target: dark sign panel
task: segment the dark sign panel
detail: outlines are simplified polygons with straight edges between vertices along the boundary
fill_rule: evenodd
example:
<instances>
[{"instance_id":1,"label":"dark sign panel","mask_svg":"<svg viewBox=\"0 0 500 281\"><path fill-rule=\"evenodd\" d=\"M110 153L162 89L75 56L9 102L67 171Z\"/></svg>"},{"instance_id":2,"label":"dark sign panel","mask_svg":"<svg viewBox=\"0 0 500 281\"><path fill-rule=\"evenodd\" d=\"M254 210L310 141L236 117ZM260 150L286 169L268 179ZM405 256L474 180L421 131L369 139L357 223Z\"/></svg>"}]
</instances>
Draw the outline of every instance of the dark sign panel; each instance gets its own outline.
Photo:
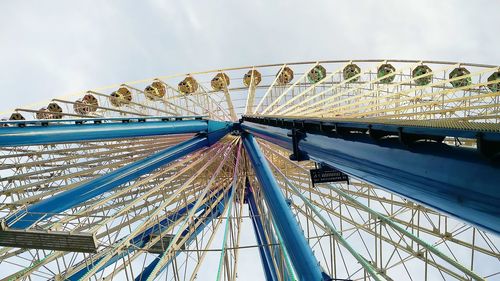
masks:
<instances>
[{"instance_id":1,"label":"dark sign panel","mask_svg":"<svg viewBox=\"0 0 500 281\"><path fill-rule=\"evenodd\" d=\"M338 182L345 182L349 183L349 179L347 175L340 171L334 168L328 166L324 166L318 169L314 169L310 170L311 181L312 181L313 186L317 183Z\"/></svg>"}]
</instances>

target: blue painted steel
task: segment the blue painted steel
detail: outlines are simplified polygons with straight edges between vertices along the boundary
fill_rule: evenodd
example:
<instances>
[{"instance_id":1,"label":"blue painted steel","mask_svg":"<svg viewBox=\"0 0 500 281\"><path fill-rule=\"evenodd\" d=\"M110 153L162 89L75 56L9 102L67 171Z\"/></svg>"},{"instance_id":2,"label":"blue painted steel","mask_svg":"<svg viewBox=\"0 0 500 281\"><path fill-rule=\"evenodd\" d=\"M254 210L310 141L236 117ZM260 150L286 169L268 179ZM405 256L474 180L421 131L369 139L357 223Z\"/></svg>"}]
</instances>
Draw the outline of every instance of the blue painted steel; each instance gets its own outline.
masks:
<instances>
[{"instance_id":1,"label":"blue painted steel","mask_svg":"<svg viewBox=\"0 0 500 281\"><path fill-rule=\"evenodd\" d=\"M141 273L134 279L134 281L138 281L147 280L148 277L150 276L154 269L160 261L161 255L157 255L155 258L149 265L145 267ZM168 262L167 267L169 264Z\"/></svg>"},{"instance_id":2,"label":"blue painted steel","mask_svg":"<svg viewBox=\"0 0 500 281\"><path fill-rule=\"evenodd\" d=\"M67 123L79 123L100 122L121 121L140 122L148 120L175 120L192 119L196 119L200 120L204 118L209 117L204 115L189 115L187 116L142 116L120 117L95 117L78 118L56 119L44 119L22 120L8 120L0 121L0 125L16 125L14 126L23 125L37 125L39 126L44 123L46 124Z\"/></svg>"},{"instance_id":3,"label":"blue painted steel","mask_svg":"<svg viewBox=\"0 0 500 281\"><path fill-rule=\"evenodd\" d=\"M266 280L267 281L273 280L273 275L272 277L271 271L269 267L268 262L266 255L265 250L263 247L259 247L259 254L261 258L262 267L263 269ZM252 218L252 224L253 226L256 239L257 245L264 245L263 243L260 239L260 237L258 233L257 227Z\"/></svg>"},{"instance_id":4,"label":"blue painted steel","mask_svg":"<svg viewBox=\"0 0 500 281\"><path fill-rule=\"evenodd\" d=\"M384 139L375 141L362 134L355 134L341 138L307 133L305 137L299 141L299 149L307 154L311 159L328 164L349 174L439 211L446 213L491 232L500 234L500 165L481 156L476 150L449 146L445 144L423 142L405 146L395 139ZM241 128L287 149L292 149L292 139L286 135L290 130L254 123L244 122Z\"/></svg>"},{"instance_id":5,"label":"blue painted steel","mask_svg":"<svg viewBox=\"0 0 500 281\"><path fill-rule=\"evenodd\" d=\"M152 227L151 227L131 240L131 242L134 246L129 247L128 249L120 254L114 256L103 265L98 271L104 270L106 268L110 265L113 264L123 257L136 250L136 248L142 248L144 244L148 242L152 233L158 233L160 230L160 228L168 228L170 224L176 221L184 215L188 211L194 206L194 202L176 212ZM89 271L103 259L99 258L92 263L83 268L79 271L75 273L70 276L65 276L66 280L75 281L79 280Z\"/></svg>"},{"instance_id":6,"label":"blue painted steel","mask_svg":"<svg viewBox=\"0 0 500 281\"><path fill-rule=\"evenodd\" d=\"M70 124L43 126L9 127L4 127L0 128L0 146L9 146L32 145L79 141L87 141L111 139L163 135L190 133L211 132L226 127L232 126L232 124L227 122L203 120L181 120L179 121L159 121L137 122L123 123L119 122L96 124Z\"/></svg>"},{"instance_id":7,"label":"blue painted steel","mask_svg":"<svg viewBox=\"0 0 500 281\"><path fill-rule=\"evenodd\" d=\"M249 210L253 225L257 242L260 246L259 249L261 260L266 277L266 281L279 281L277 274L276 269L272 260L272 256L268 247L269 243L265 234L265 233L260 215L255 199L252 189L248 186L249 182L247 181L247 198Z\"/></svg>"},{"instance_id":8,"label":"blue painted steel","mask_svg":"<svg viewBox=\"0 0 500 281\"><path fill-rule=\"evenodd\" d=\"M197 136L189 140L165 149L150 156L120 168L108 174L99 177L70 190L65 191L39 202L29 206L24 210L19 211L7 218L6 222L9 227L16 229L24 229L29 227L41 219L47 218L55 214L66 210L99 195L111 190L120 185L135 179L175 160L210 144L208 136ZM214 127L217 131L210 133L213 142L224 136L229 131L230 127L223 127L222 131L218 127Z\"/></svg>"},{"instance_id":9,"label":"blue painted steel","mask_svg":"<svg viewBox=\"0 0 500 281\"><path fill-rule=\"evenodd\" d=\"M323 280L320 267L299 226L285 200L266 160L252 134L243 134L243 143L261 186L264 197L268 207L272 215L283 240L284 245L289 255L294 268L300 280L308 280L315 281Z\"/></svg>"}]
</instances>

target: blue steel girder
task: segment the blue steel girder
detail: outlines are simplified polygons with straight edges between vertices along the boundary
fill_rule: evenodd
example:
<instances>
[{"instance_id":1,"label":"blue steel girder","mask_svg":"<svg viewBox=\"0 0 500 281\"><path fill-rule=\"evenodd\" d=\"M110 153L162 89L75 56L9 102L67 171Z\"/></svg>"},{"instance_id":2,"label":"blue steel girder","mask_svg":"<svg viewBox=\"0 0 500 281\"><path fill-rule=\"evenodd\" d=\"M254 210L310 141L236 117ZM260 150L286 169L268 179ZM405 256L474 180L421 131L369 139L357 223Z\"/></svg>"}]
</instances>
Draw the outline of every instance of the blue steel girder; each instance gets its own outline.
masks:
<instances>
[{"instance_id":1,"label":"blue steel girder","mask_svg":"<svg viewBox=\"0 0 500 281\"><path fill-rule=\"evenodd\" d=\"M98 119L89 124L85 119L81 119L83 123L75 123L76 121L72 121L69 123L61 123L67 120L60 120L54 124L42 125L37 123L34 125L10 127L0 127L0 147L7 146L35 145L68 142L93 141L100 140L110 140L120 138L140 137L192 133L207 133L216 131L232 124L227 122L204 120L199 117L192 117L188 119L186 117L174 119L164 117L163 121L142 119L135 120L123 119L118 120L112 119Z\"/></svg>"},{"instance_id":2,"label":"blue steel girder","mask_svg":"<svg viewBox=\"0 0 500 281\"><path fill-rule=\"evenodd\" d=\"M303 126L299 138L295 140L297 150L303 155L317 162L324 163L339 169L353 176L442 212L449 214L469 223L498 234L500 233L500 168L499 163L485 157L476 150L462 147L454 147L438 142L418 142L406 144L395 138L374 139L367 134L357 133L328 133L310 130ZM246 131L287 149L293 150L293 142L289 128L280 128L284 125L279 121L262 124L244 121L240 127Z\"/></svg>"},{"instance_id":3,"label":"blue steel girder","mask_svg":"<svg viewBox=\"0 0 500 281\"><path fill-rule=\"evenodd\" d=\"M249 211L253 226L257 243L259 246L259 251L264 272L266 277L266 281L275 281L279 280L277 275L277 271L272 260L272 256L270 252L269 241L267 240L261 218L253 192L249 185L249 180L246 181L247 189L246 198L248 202Z\"/></svg>"},{"instance_id":4,"label":"blue steel girder","mask_svg":"<svg viewBox=\"0 0 500 281\"><path fill-rule=\"evenodd\" d=\"M55 214L65 211L99 195L112 190L120 185L133 180L158 168L182 157L203 147L209 146L223 137L232 129L232 124L223 122L212 123L206 128L207 132L198 135L191 139L160 151L147 157L122 167L104 175L98 177L82 184L74 188L60 193L31 205L9 216L6 220L7 227L18 229L25 229L30 227L40 220L48 218Z\"/></svg>"},{"instance_id":5,"label":"blue steel girder","mask_svg":"<svg viewBox=\"0 0 500 281\"><path fill-rule=\"evenodd\" d=\"M262 190L266 204L277 226L277 230L280 234L293 266L300 280L306 280L317 281L324 280L320 266L307 242L302 231L294 217L274 177L267 161L252 134L243 133L243 143L249 159L253 167Z\"/></svg>"}]
</instances>

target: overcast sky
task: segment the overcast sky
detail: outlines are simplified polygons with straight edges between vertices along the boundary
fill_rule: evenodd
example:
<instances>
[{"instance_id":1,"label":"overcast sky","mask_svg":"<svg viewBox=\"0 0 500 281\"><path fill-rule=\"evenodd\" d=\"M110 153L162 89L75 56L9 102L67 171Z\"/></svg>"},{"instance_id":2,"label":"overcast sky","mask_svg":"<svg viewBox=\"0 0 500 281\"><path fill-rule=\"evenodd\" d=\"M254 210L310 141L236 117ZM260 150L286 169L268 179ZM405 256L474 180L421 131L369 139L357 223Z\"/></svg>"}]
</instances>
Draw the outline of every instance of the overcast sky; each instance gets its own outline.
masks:
<instances>
[{"instance_id":1,"label":"overcast sky","mask_svg":"<svg viewBox=\"0 0 500 281\"><path fill-rule=\"evenodd\" d=\"M245 65L333 59L387 58L459 61L500 65L498 26L500 1L443 1L431 0L405 1L304 1L159 1L97 1L1 1L0 10L0 112L17 106L87 89L133 80L190 71ZM259 263L254 256L249 261Z\"/></svg>"},{"instance_id":2,"label":"overcast sky","mask_svg":"<svg viewBox=\"0 0 500 281\"><path fill-rule=\"evenodd\" d=\"M256 1L156 1L3 1L0 5L0 66L1 112L13 107L91 88L127 81L170 74L223 67L305 60L367 58L433 59L495 64L500 65L498 26L499 1L356 1Z\"/></svg>"}]
</instances>

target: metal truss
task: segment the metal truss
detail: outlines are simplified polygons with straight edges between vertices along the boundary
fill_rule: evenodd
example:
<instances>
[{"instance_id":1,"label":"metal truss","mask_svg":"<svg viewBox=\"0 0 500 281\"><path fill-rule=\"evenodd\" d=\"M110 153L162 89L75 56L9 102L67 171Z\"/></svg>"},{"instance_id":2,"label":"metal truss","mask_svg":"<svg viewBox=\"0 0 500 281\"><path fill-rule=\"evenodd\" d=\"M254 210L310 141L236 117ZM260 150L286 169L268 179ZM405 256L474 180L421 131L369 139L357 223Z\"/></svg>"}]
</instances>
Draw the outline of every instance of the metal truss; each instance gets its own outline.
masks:
<instances>
[{"instance_id":1,"label":"metal truss","mask_svg":"<svg viewBox=\"0 0 500 281\"><path fill-rule=\"evenodd\" d=\"M500 203L498 155L500 151L499 102L500 70L498 66L449 62L394 60L340 60L251 66L196 72L128 82L56 98L10 111L0 125L0 280L414 280L500 280L499 219L498 207ZM349 175L349 182L311 183L310 171L326 164Z\"/></svg>"}]
</instances>

